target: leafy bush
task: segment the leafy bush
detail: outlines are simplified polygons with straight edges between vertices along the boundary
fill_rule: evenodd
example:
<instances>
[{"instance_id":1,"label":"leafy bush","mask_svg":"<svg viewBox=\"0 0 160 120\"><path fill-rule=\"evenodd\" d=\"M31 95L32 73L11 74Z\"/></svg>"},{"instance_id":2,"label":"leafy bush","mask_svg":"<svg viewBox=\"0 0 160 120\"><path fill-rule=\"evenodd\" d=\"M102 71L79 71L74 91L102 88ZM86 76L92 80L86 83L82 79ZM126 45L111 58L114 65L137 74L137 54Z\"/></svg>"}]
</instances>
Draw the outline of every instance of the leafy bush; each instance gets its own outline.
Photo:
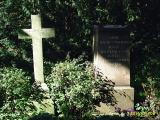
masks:
<instances>
[{"instance_id":1,"label":"leafy bush","mask_svg":"<svg viewBox=\"0 0 160 120\"><path fill-rule=\"evenodd\" d=\"M136 109L140 111L151 111L156 113L160 113L160 76L159 78L160 73L158 69L159 69L160 65L159 61L157 59L153 58L147 58L146 56L146 60L140 67L139 65L139 69L143 69L141 71L137 71L136 74L135 82L134 83L136 88L136 84L138 87L141 86L143 90L140 95L141 95L140 97L141 99L144 95L145 100L141 102L136 104ZM140 89L135 89L138 90Z\"/></svg>"},{"instance_id":2,"label":"leafy bush","mask_svg":"<svg viewBox=\"0 0 160 120\"><path fill-rule=\"evenodd\" d=\"M25 72L20 69L14 68L1 68L0 71L0 83L1 95L2 97L0 98L1 104L0 112L1 116L0 115L0 120L13 120L11 119L18 120L26 120L34 113L36 113L36 111L32 102L30 98L32 90L30 82L31 78L28 76L27 76Z\"/></svg>"},{"instance_id":3,"label":"leafy bush","mask_svg":"<svg viewBox=\"0 0 160 120\"><path fill-rule=\"evenodd\" d=\"M10 101L12 100L21 98L25 96L25 97L29 97L30 93L29 95L31 88L30 80L31 78L25 75L27 74L20 69L14 68L3 68L1 69L0 70L0 83L2 84L0 84L3 89L5 89L6 97L5 101Z\"/></svg>"},{"instance_id":4,"label":"leafy bush","mask_svg":"<svg viewBox=\"0 0 160 120\"><path fill-rule=\"evenodd\" d=\"M110 92L109 91L111 91L110 85L105 83L105 79L104 81L100 79L95 79L94 73L91 64L87 62L83 63L83 61L81 64L81 60L77 59L73 59L75 60L67 60L63 62L58 63L53 66L51 76L50 74L47 78L46 84L47 83L50 89L52 98L56 105L58 114L63 113L64 117L64 119L81 119L87 116L90 116L90 114L95 108L95 104L97 100L99 103L101 98L100 89L103 83L103 90L108 90L107 95L108 93L108 97L110 96Z\"/></svg>"}]
</instances>

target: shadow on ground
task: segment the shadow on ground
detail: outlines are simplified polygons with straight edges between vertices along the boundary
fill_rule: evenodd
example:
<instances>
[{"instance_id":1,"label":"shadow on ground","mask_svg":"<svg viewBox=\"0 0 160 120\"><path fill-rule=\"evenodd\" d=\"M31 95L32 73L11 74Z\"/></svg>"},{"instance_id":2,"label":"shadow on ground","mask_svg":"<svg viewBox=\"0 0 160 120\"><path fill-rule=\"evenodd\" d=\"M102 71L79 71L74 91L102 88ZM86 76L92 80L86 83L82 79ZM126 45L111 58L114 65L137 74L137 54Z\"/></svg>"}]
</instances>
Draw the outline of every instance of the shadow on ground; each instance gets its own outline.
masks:
<instances>
[{"instance_id":1,"label":"shadow on ground","mask_svg":"<svg viewBox=\"0 0 160 120\"><path fill-rule=\"evenodd\" d=\"M57 117L55 117L52 115L48 113L42 113L40 114L35 116L27 120L58 120Z\"/></svg>"},{"instance_id":2,"label":"shadow on ground","mask_svg":"<svg viewBox=\"0 0 160 120\"><path fill-rule=\"evenodd\" d=\"M140 118L130 117L126 117L112 116L99 116L94 119L93 118L91 119L83 119L86 120L156 120L153 118ZM29 119L30 120L66 120L63 118L58 118L53 116L53 115L46 113L42 113L40 114L35 116Z\"/></svg>"},{"instance_id":3,"label":"shadow on ground","mask_svg":"<svg viewBox=\"0 0 160 120\"><path fill-rule=\"evenodd\" d=\"M96 120L142 120L140 118L126 117L112 116L100 116L95 119Z\"/></svg>"}]
</instances>

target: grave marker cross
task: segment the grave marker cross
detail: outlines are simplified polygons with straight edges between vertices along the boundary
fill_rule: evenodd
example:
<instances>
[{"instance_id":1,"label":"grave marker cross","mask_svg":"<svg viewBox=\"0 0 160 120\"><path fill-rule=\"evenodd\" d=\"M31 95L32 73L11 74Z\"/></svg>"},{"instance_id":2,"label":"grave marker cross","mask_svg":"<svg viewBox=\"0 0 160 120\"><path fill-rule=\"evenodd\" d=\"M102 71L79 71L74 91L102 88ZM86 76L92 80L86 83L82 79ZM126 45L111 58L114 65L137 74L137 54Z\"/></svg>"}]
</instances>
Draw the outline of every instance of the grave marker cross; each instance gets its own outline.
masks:
<instances>
[{"instance_id":1,"label":"grave marker cross","mask_svg":"<svg viewBox=\"0 0 160 120\"><path fill-rule=\"evenodd\" d=\"M32 29L22 29L23 33L22 34L18 34L18 38L21 39L32 39L33 54L34 70L34 77L36 82L44 83L43 66L43 55L42 42L42 38L50 38L55 36L55 32L53 28L42 28L41 25L41 16L39 15L31 15L31 21Z\"/></svg>"}]
</instances>

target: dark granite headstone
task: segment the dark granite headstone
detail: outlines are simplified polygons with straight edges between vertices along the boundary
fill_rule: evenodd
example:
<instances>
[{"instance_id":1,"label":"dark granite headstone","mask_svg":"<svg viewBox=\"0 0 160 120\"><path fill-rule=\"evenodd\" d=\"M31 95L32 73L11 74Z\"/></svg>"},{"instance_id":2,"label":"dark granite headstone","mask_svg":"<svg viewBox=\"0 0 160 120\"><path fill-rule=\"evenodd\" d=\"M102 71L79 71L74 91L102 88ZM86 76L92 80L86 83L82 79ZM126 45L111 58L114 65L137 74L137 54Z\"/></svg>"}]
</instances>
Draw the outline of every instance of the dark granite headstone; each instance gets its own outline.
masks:
<instances>
[{"instance_id":1,"label":"dark granite headstone","mask_svg":"<svg viewBox=\"0 0 160 120\"><path fill-rule=\"evenodd\" d=\"M96 72L97 75L97 73L102 75L103 77L108 79L115 83L115 87L114 88L115 92L113 94L117 102L116 106L107 105L104 103L99 104L102 106L98 106L96 107L98 111L102 114L111 114L115 112L115 107L121 108L122 110L127 109L134 109L134 88L130 87L130 48L131 42L129 38L129 32L127 28L128 27L117 25L109 25L107 26L94 26L93 46L94 52L94 64Z\"/></svg>"},{"instance_id":2,"label":"dark granite headstone","mask_svg":"<svg viewBox=\"0 0 160 120\"><path fill-rule=\"evenodd\" d=\"M103 75L114 82L115 82L116 85L122 85L122 86L126 85L130 85L130 45L129 32L125 26L115 25L109 25L107 26L94 26L94 64L96 68L96 70L102 73L103 73Z\"/></svg>"}]
</instances>

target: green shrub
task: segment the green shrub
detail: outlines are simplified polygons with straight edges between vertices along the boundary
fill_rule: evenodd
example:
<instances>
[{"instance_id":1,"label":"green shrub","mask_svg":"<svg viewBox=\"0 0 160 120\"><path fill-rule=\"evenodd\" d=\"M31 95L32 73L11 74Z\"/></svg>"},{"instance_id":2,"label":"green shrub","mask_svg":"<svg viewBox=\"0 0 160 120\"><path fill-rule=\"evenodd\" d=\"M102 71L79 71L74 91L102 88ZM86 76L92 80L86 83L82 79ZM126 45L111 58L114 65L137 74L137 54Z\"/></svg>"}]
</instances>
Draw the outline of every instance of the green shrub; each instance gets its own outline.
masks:
<instances>
[{"instance_id":1,"label":"green shrub","mask_svg":"<svg viewBox=\"0 0 160 120\"><path fill-rule=\"evenodd\" d=\"M6 68L6 67L0 69L0 81L1 97L2 97L0 101L1 101L0 115L0 120L26 120L34 113L36 113L35 109L32 102L30 98L32 90L30 82L31 78L30 77L26 75L27 74L20 69L14 68Z\"/></svg>"},{"instance_id":2,"label":"green shrub","mask_svg":"<svg viewBox=\"0 0 160 120\"><path fill-rule=\"evenodd\" d=\"M52 74L47 77L47 81L46 82L48 85L50 89L52 98L56 105L58 114L62 113L64 115L64 119L81 119L87 116L90 116L92 112L93 112L95 108L95 104L98 100L99 103L102 96L101 97L100 87L101 89L103 84L103 90L107 89L106 90L109 98L111 89L110 85L105 83L105 80L102 81L101 79L95 79L95 78L92 65L89 62L81 63L81 60L77 59L73 59L75 60L67 60L63 62L57 63L52 69Z\"/></svg>"},{"instance_id":3,"label":"green shrub","mask_svg":"<svg viewBox=\"0 0 160 120\"><path fill-rule=\"evenodd\" d=\"M8 101L13 101L11 100L21 98L25 96L26 98L29 97L30 93L29 95L31 88L30 80L31 78L25 75L27 74L20 69L14 68L2 68L4 69L0 69L0 86L4 89L5 89L6 96L5 100Z\"/></svg>"},{"instance_id":4,"label":"green shrub","mask_svg":"<svg viewBox=\"0 0 160 120\"><path fill-rule=\"evenodd\" d=\"M159 69L160 65L159 61L157 59L153 58L149 57L151 58L146 57L146 61L138 68L140 70L136 71L135 79L134 84L134 85L137 91L139 90L139 92L135 93L140 95L138 97L142 99L142 97L144 97L144 101L142 101L136 104L136 109L140 111L151 111L157 113L157 114L160 113L160 76L159 78L160 74ZM141 93L139 89L141 86L143 91ZM137 86L139 87L137 90Z\"/></svg>"}]
</instances>

